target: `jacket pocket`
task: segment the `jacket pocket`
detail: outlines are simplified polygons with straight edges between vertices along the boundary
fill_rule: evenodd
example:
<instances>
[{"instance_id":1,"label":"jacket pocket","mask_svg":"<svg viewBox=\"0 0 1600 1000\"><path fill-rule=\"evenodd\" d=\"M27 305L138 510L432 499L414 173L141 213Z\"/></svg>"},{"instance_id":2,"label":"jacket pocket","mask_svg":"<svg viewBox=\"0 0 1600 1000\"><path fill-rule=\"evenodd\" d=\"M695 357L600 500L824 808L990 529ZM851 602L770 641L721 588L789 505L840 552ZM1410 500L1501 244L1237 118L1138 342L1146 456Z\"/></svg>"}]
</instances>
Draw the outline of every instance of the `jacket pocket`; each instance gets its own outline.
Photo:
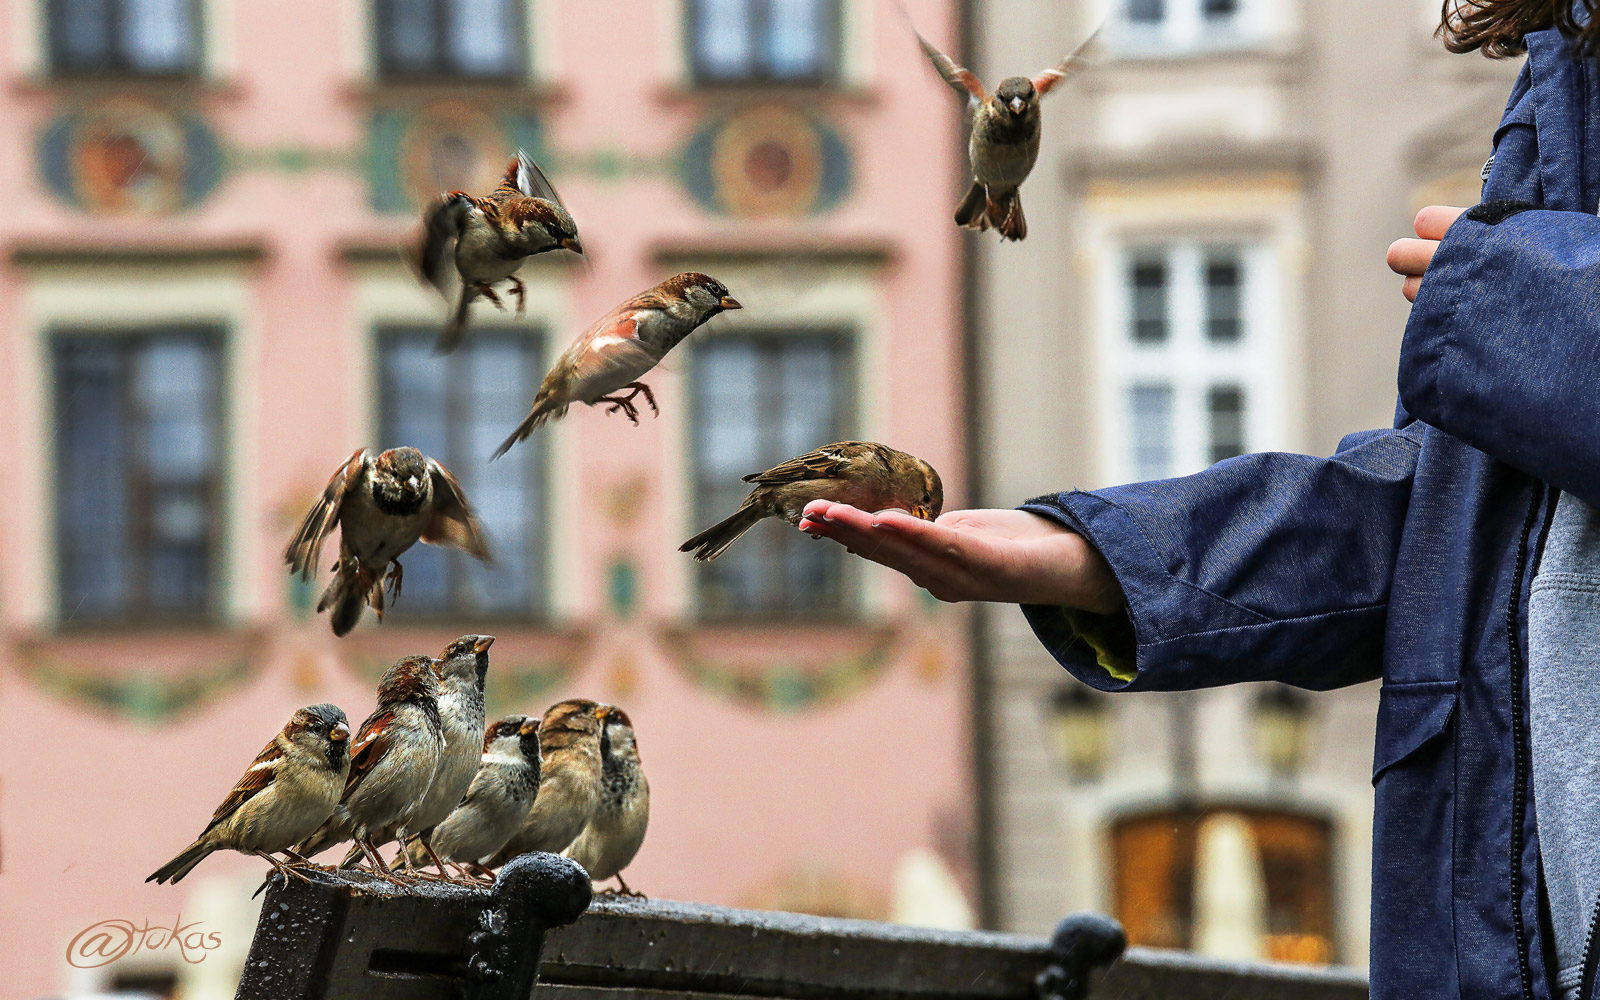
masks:
<instances>
[{"instance_id":1,"label":"jacket pocket","mask_svg":"<svg viewBox=\"0 0 1600 1000\"><path fill-rule=\"evenodd\" d=\"M1457 681L1432 681L1426 682L1385 684L1381 687L1377 721L1377 733L1372 776L1374 786L1388 769L1421 750L1436 739L1444 735L1456 708L1458 685Z\"/></svg>"}]
</instances>

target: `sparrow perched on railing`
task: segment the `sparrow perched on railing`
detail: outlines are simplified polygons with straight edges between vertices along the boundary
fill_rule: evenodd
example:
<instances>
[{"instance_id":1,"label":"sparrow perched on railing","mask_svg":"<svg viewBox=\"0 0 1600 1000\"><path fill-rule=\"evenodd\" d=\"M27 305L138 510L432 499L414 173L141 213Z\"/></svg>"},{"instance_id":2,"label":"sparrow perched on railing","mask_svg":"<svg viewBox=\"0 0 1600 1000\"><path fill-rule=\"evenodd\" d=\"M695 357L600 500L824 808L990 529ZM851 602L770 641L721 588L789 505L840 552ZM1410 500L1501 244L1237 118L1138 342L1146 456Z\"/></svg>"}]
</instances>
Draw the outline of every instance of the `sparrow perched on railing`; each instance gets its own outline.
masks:
<instances>
[{"instance_id":1,"label":"sparrow perched on railing","mask_svg":"<svg viewBox=\"0 0 1600 1000\"><path fill-rule=\"evenodd\" d=\"M333 704L320 704L298 709L280 732L264 747L214 814L210 822L196 841L145 880L162 883L179 881L212 852L224 849L260 855L282 874L305 878L275 858L273 853L286 853L294 863L305 864L307 860L290 849L328 819L338 804L350 766L346 713Z\"/></svg>"},{"instance_id":2,"label":"sparrow perched on railing","mask_svg":"<svg viewBox=\"0 0 1600 1000\"><path fill-rule=\"evenodd\" d=\"M438 704L439 685L435 661L424 654L404 657L388 669L379 682L377 708L363 723L351 748L350 770L337 811L296 850L309 857L351 838L356 845L341 864L348 866L363 854L379 875L392 875L376 848L408 832L414 811L423 800L437 772L443 745Z\"/></svg>"},{"instance_id":3,"label":"sparrow perched on railing","mask_svg":"<svg viewBox=\"0 0 1600 1000\"><path fill-rule=\"evenodd\" d=\"M323 540L336 524L342 529L334 578L317 604L318 613L332 607L331 625L336 636L348 635L360 618L363 604L371 606L382 621L386 576L393 601L401 594L402 568L397 559L419 540L462 550L488 562L488 548L478 520L454 476L438 462L407 446L375 454L369 449L359 450L333 475L320 499L313 505L283 556L293 572L309 583L315 573Z\"/></svg>"},{"instance_id":4,"label":"sparrow perched on railing","mask_svg":"<svg viewBox=\"0 0 1600 1000\"><path fill-rule=\"evenodd\" d=\"M601 769L597 703L576 698L549 707L539 725L541 771L538 795L514 836L485 864L495 868L519 854L537 851L560 853L576 838L591 818L599 797Z\"/></svg>"},{"instance_id":5,"label":"sparrow perched on railing","mask_svg":"<svg viewBox=\"0 0 1600 1000\"><path fill-rule=\"evenodd\" d=\"M937 472L923 460L876 442L845 441L829 444L760 473L743 476L742 481L757 484L740 508L727 518L685 542L679 551L692 552L697 561L713 561L735 541L763 518L778 517L798 526L807 502L823 498L869 511L898 507L928 521L938 517L943 505L942 483Z\"/></svg>"},{"instance_id":6,"label":"sparrow perched on railing","mask_svg":"<svg viewBox=\"0 0 1600 1000\"><path fill-rule=\"evenodd\" d=\"M621 411L636 425L639 421L634 398L641 393L654 412L659 413L651 389L638 380L655 367L668 352L702 324L723 311L743 308L722 282L701 273L685 271L622 303L595 323L565 351L545 377L528 416L492 456L498 458L548 420L561 418L572 403L610 403L606 413Z\"/></svg>"},{"instance_id":7,"label":"sparrow perched on railing","mask_svg":"<svg viewBox=\"0 0 1600 1000\"><path fill-rule=\"evenodd\" d=\"M1087 65L1084 56L1098 38L1098 31L1058 64L1032 78L1016 76L1003 79L991 97L975 75L929 43L913 26L912 30L926 55L945 82L966 99L974 112L968 150L974 182L954 215L957 225L982 231L994 225L1003 239L1020 241L1028 235L1018 189L1034 167L1040 148L1041 126L1040 97Z\"/></svg>"},{"instance_id":8,"label":"sparrow perched on railing","mask_svg":"<svg viewBox=\"0 0 1600 1000\"><path fill-rule=\"evenodd\" d=\"M583 253L574 221L547 178L525 152L519 151L510 163L499 186L488 197L474 197L457 190L440 196L427 212L418 256L422 278L446 295L446 256L454 242L453 261L461 282L457 304L434 350L442 354L454 351L463 337L472 300L481 296L504 308L491 285L508 279L518 300L517 312L525 310L525 286L516 275L526 257L561 248Z\"/></svg>"},{"instance_id":9,"label":"sparrow perched on railing","mask_svg":"<svg viewBox=\"0 0 1600 1000\"><path fill-rule=\"evenodd\" d=\"M623 709L602 704L594 712L601 725L600 748L602 768L599 800L587 825L563 854L584 867L593 883L616 877L623 895L642 896L628 887L621 874L637 854L645 836L649 815L649 785L643 770L631 721Z\"/></svg>"},{"instance_id":10,"label":"sparrow perched on railing","mask_svg":"<svg viewBox=\"0 0 1600 1000\"><path fill-rule=\"evenodd\" d=\"M431 844L433 831L461 802L478 770L485 719L484 684L489 663L488 651L496 637L468 634L450 643L436 662L440 687L438 702L443 746L438 768L426 795L416 806L408 824L420 846L439 869L441 875L449 875Z\"/></svg>"},{"instance_id":11,"label":"sparrow perched on railing","mask_svg":"<svg viewBox=\"0 0 1600 1000\"><path fill-rule=\"evenodd\" d=\"M480 863L501 849L521 825L539 792L540 774L539 719L514 714L490 725L485 735L478 770L459 806L433 830L432 843L439 855L481 876L491 875ZM420 866L424 858L420 843L412 841L408 856L413 866Z\"/></svg>"}]
</instances>

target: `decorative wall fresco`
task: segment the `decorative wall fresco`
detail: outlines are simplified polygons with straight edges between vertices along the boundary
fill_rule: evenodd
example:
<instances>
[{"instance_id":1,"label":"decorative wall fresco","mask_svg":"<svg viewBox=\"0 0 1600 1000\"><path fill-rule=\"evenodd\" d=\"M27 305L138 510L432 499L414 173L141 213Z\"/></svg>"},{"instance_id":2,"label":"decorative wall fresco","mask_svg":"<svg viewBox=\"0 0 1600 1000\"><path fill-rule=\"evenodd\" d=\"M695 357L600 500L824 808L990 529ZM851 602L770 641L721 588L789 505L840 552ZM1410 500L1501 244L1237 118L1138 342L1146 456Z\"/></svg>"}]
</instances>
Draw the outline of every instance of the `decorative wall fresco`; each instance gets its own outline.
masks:
<instances>
[{"instance_id":1,"label":"decorative wall fresco","mask_svg":"<svg viewBox=\"0 0 1600 1000\"><path fill-rule=\"evenodd\" d=\"M480 191L503 172L510 151L524 149L544 163L544 130L535 115L521 111L495 111L483 105L455 100L443 100L411 107L389 108L374 111L369 123L367 174L371 207L380 212L412 212L440 192L452 190Z\"/></svg>"},{"instance_id":2,"label":"decorative wall fresco","mask_svg":"<svg viewBox=\"0 0 1600 1000\"><path fill-rule=\"evenodd\" d=\"M194 207L212 192L222 176L223 158L218 142L210 127L200 117L137 98L117 97L76 107L59 114L44 127L38 143L38 164L43 181L60 199L75 207L95 213L163 214Z\"/></svg>"},{"instance_id":3,"label":"decorative wall fresco","mask_svg":"<svg viewBox=\"0 0 1600 1000\"><path fill-rule=\"evenodd\" d=\"M843 199L851 183L852 166L850 150L840 133L819 118L783 105L769 104L746 108L711 118L691 137L682 154L681 179L688 193L708 211L742 217L794 217L824 213Z\"/></svg>"}]
</instances>

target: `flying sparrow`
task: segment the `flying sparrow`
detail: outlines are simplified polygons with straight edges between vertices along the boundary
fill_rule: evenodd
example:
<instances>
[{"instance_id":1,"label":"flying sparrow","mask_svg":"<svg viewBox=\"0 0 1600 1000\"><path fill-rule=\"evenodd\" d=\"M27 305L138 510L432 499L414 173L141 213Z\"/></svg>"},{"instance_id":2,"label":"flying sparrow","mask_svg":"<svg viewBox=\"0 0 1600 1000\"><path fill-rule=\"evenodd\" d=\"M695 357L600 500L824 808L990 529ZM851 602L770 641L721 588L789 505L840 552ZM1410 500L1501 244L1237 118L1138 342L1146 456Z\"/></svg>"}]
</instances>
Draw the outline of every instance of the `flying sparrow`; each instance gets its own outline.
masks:
<instances>
[{"instance_id":1,"label":"flying sparrow","mask_svg":"<svg viewBox=\"0 0 1600 1000\"><path fill-rule=\"evenodd\" d=\"M937 72L974 109L968 151L974 182L954 215L958 226L983 231L994 225L1004 240L1023 240L1028 233L1018 190L1033 168L1040 148L1041 124L1040 97L1085 66L1084 54L1098 38L1098 31L1065 59L1031 79L1020 75L1004 79L991 97L971 71L960 66L911 28Z\"/></svg>"},{"instance_id":2,"label":"flying sparrow","mask_svg":"<svg viewBox=\"0 0 1600 1000\"><path fill-rule=\"evenodd\" d=\"M485 737L477 772L459 806L433 830L432 843L439 856L462 865L482 876L488 873L479 863L501 849L519 828L539 791L540 777L539 719L514 714L490 725ZM420 843L413 840L408 856L413 866L420 866L424 858Z\"/></svg>"},{"instance_id":3,"label":"flying sparrow","mask_svg":"<svg viewBox=\"0 0 1600 1000\"><path fill-rule=\"evenodd\" d=\"M383 620L385 577L391 590L391 603L401 595L402 568L397 559L419 540L463 550L485 561L490 559L485 538L476 516L454 476L438 462L407 446L375 454L369 449L359 450L332 476L321 498L315 502L283 555L292 572L309 582L315 573L323 540L336 524L341 527L340 551L334 578L318 602L318 613L332 607L331 625L336 636L348 635L360 618L365 603Z\"/></svg>"},{"instance_id":4,"label":"flying sparrow","mask_svg":"<svg viewBox=\"0 0 1600 1000\"><path fill-rule=\"evenodd\" d=\"M480 296L489 299L496 307L504 308L492 287L498 281L509 280L521 313L525 307L525 285L516 275L526 257L557 249L583 253L574 221L547 178L525 152L519 151L510 163L498 187L488 197L474 197L457 190L440 196L426 214L418 256L423 279L447 296L446 257L454 241L454 264L461 283L456 306L435 348L437 354L451 353L458 347L465 331L471 301Z\"/></svg>"},{"instance_id":5,"label":"flying sparrow","mask_svg":"<svg viewBox=\"0 0 1600 1000\"><path fill-rule=\"evenodd\" d=\"M649 785L644 774L631 721L623 709L602 704L594 712L601 725L600 749L602 768L599 800L587 825L563 854L584 867L593 883L616 877L624 895L640 896L628 887L621 874L637 854L645 836L649 815Z\"/></svg>"},{"instance_id":6,"label":"flying sparrow","mask_svg":"<svg viewBox=\"0 0 1600 1000\"><path fill-rule=\"evenodd\" d=\"M211 821L196 841L145 880L162 883L179 881L212 852L223 849L256 854L268 860L279 872L304 879L273 856L274 852L287 854L298 865L307 861L289 849L327 820L337 806L350 766L347 719L344 712L332 703L299 708L280 732L263 749L213 815Z\"/></svg>"},{"instance_id":7,"label":"flying sparrow","mask_svg":"<svg viewBox=\"0 0 1600 1000\"><path fill-rule=\"evenodd\" d=\"M414 810L409 823L424 852L434 861L443 876L448 874L431 844L433 831L462 801L479 767L485 722L484 683L489 663L488 651L494 640L493 636L468 634L458 638L446 647L437 663L440 687L438 705L443 741L443 748L438 767L427 794Z\"/></svg>"},{"instance_id":8,"label":"flying sparrow","mask_svg":"<svg viewBox=\"0 0 1600 1000\"><path fill-rule=\"evenodd\" d=\"M540 724L541 775L538 794L517 831L487 864L495 868L516 855L538 851L558 853L570 845L588 823L598 802L601 771L598 705L592 701L577 699L558 703L547 710Z\"/></svg>"},{"instance_id":9,"label":"flying sparrow","mask_svg":"<svg viewBox=\"0 0 1600 1000\"><path fill-rule=\"evenodd\" d=\"M595 323L567 349L544 378L528 416L494 454L496 459L548 420L561 418L572 403L610 403L606 413L621 411L636 425L639 421L634 398L641 392L654 412L658 412L652 391L639 379L655 367L668 352L702 324L723 311L743 308L722 283L704 274L685 271L622 303Z\"/></svg>"},{"instance_id":10,"label":"flying sparrow","mask_svg":"<svg viewBox=\"0 0 1600 1000\"><path fill-rule=\"evenodd\" d=\"M337 811L297 849L308 857L351 838L356 846L341 864L347 866L363 853L376 873L391 875L376 848L407 832L415 809L423 801L437 771L443 747L438 703L439 685L435 661L424 654L404 657L386 671L379 683L377 708L363 723L352 746L350 768Z\"/></svg>"},{"instance_id":11,"label":"flying sparrow","mask_svg":"<svg viewBox=\"0 0 1600 1000\"><path fill-rule=\"evenodd\" d=\"M761 473L744 476L741 481L757 484L738 511L685 542L679 551L694 552L694 559L707 562L718 557L738 538L765 517L778 517L798 526L806 503L823 498L869 511L898 507L928 521L937 517L943 506L942 484L938 473L927 463L904 452L874 442L847 441L826 445Z\"/></svg>"}]
</instances>

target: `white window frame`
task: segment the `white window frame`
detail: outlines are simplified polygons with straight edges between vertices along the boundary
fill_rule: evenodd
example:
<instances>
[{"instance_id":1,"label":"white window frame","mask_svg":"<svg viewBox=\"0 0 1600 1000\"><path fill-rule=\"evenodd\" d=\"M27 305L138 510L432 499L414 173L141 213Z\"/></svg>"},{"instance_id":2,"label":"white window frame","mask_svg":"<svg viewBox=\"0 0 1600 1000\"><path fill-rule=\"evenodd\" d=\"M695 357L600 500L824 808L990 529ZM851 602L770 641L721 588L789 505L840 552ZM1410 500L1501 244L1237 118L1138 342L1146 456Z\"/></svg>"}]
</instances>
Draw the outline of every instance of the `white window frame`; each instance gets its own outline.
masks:
<instances>
[{"instance_id":1,"label":"white window frame","mask_svg":"<svg viewBox=\"0 0 1600 1000\"><path fill-rule=\"evenodd\" d=\"M1102 464L1106 482L1123 483L1148 478L1135 466L1130 391L1140 385L1169 385L1174 395L1170 466L1163 478L1192 474L1210 466L1211 437L1208 392L1213 386L1238 386L1244 393L1243 445L1245 453L1280 447L1284 437L1282 324L1278 321L1281 269L1272 245L1257 237L1230 237L1221 233L1163 238L1130 238L1117 245L1103 273L1101 349L1102 387ZM1210 341L1206 333L1203 271L1208 252L1216 248L1236 252L1242 270L1240 338L1224 343ZM1167 268L1167 338L1160 343L1142 344L1132 340L1133 287L1130 278L1134 262L1154 256L1165 260Z\"/></svg>"},{"instance_id":2,"label":"white window frame","mask_svg":"<svg viewBox=\"0 0 1600 1000\"><path fill-rule=\"evenodd\" d=\"M1231 17L1216 26L1208 26L1203 13L1204 0L1162 0L1165 7L1163 18L1154 25L1136 24L1128 18L1128 6L1137 0L1111 0L1111 40L1117 51L1132 55L1167 55L1181 53L1194 53L1255 47L1265 42L1271 34L1271 13L1265 0L1238 0L1238 8Z\"/></svg>"}]
</instances>

